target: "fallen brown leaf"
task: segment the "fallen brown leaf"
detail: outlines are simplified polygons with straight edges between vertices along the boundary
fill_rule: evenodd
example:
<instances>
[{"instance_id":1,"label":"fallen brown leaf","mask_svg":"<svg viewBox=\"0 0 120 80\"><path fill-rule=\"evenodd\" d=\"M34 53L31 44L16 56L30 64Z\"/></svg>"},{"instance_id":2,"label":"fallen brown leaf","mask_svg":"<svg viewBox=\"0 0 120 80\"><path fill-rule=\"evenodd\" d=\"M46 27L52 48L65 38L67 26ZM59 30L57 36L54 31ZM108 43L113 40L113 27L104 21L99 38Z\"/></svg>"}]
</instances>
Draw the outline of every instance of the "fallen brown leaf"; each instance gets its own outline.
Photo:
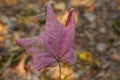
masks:
<instances>
[{"instance_id":1,"label":"fallen brown leaf","mask_svg":"<svg viewBox=\"0 0 120 80\"><path fill-rule=\"evenodd\" d=\"M117 61L120 61L120 54L114 53L112 56L113 59Z\"/></svg>"},{"instance_id":2,"label":"fallen brown leaf","mask_svg":"<svg viewBox=\"0 0 120 80\"><path fill-rule=\"evenodd\" d=\"M22 55L21 60L17 66L17 69L21 75L26 76L27 74L26 70L25 69L25 64L27 57L26 55Z\"/></svg>"}]
</instances>

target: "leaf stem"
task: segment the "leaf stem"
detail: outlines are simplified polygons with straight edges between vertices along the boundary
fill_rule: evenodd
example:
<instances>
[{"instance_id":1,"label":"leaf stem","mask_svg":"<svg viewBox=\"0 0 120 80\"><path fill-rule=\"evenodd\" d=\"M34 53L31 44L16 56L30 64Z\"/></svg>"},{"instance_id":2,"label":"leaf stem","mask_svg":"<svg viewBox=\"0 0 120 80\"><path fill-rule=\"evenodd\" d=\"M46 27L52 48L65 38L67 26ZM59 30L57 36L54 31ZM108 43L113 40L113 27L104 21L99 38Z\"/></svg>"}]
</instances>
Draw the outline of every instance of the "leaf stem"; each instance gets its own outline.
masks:
<instances>
[{"instance_id":1,"label":"leaf stem","mask_svg":"<svg viewBox=\"0 0 120 80\"><path fill-rule=\"evenodd\" d=\"M58 62L59 70L59 80L61 80L61 67L60 62Z\"/></svg>"}]
</instances>

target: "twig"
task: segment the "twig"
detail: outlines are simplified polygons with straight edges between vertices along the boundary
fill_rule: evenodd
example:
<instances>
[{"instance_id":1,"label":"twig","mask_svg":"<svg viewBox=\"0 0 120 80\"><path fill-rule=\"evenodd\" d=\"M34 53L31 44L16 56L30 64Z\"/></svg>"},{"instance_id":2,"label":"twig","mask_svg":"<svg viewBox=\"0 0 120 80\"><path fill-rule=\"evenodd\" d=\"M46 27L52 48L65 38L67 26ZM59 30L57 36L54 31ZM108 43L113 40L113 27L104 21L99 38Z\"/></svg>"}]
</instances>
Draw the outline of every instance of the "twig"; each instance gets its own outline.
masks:
<instances>
[{"instance_id":1,"label":"twig","mask_svg":"<svg viewBox=\"0 0 120 80\"><path fill-rule=\"evenodd\" d=\"M84 33L91 41L95 41L94 40L92 36L88 31L84 31Z\"/></svg>"},{"instance_id":2,"label":"twig","mask_svg":"<svg viewBox=\"0 0 120 80\"><path fill-rule=\"evenodd\" d=\"M10 59L9 57L7 64L6 62L6 66L3 66L5 67L0 70L0 74L7 69L10 65L13 58L15 54L11 54Z\"/></svg>"},{"instance_id":3,"label":"twig","mask_svg":"<svg viewBox=\"0 0 120 80\"><path fill-rule=\"evenodd\" d=\"M34 17L40 18L41 18L41 17L46 15L46 13L42 13L37 15Z\"/></svg>"}]
</instances>

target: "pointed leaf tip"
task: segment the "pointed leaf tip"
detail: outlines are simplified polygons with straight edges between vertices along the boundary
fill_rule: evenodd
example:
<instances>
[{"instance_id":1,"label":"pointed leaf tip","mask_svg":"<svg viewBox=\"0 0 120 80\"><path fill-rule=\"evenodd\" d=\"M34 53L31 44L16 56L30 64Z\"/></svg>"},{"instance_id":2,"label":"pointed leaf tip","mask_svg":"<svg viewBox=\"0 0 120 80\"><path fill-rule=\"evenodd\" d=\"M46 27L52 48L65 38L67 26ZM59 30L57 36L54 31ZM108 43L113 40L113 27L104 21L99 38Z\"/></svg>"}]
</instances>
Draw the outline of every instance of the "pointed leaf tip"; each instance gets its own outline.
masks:
<instances>
[{"instance_id":1,"label":"pointed leaf tip","mask_svg":"<svg viewBox=\"0 0 120 80\"><path fill-rule=\"evenodd\" d=\"M51 3L48 3L47 6L47 13L53 12L55 11L53 9ZM49 11L50 11L51 12L49 12Z\"/></svg>"},{"instance_id":2,"label":"pointed leaf tip","mask_svg":"<svg viewBox=\"0 0 120 80\"><path fill-rule=\"evenodd\" d=\"M70 12L75 10L73 9L75 8L72 8L71 7Z\"/></svg>"},{"instance_id":3,"label":"pointed leaf tip","mask_svg":"<svg viewBox=\"0 0 120 80\"><path fill-rule=\"evenodd\" d=\"M74 27L75 23L75 15L74 8L71 8L69 12L68 18L67 16L66 26L70 26L72 24Z\"/></svg>"}]
</instances>

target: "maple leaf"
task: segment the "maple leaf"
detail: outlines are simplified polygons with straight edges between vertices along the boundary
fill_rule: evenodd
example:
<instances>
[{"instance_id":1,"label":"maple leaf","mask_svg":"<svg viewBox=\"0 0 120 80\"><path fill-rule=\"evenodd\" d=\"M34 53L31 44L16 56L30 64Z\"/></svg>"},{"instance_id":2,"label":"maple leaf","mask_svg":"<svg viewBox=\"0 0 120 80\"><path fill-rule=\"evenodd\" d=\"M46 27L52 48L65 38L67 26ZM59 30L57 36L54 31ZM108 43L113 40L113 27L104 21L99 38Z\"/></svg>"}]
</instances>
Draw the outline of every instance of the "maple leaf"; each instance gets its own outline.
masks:
<instances>
[{"instance_id":1,"label":"maple leaf","mask_svg":"<svg viewBox=\"0 0 120 80\"><path fill-rule=\"evenodd\" d=\"M49 3L47 6L47 15L46 22L45 31L43 35L36 36L31 38L25 38L17 40L17 44L22 47L25 48L26 52L32 55L33 57L33 67L35 71L38 71L42 69L43 68L51 67L56 66L57 63L59 62L68 63L66 64L71 64L71 65L75 63L74 48L74 39L75 27L74 10L75 9L71 9L68 16L67 20L66 25L62 25L57 19L56 15L52 8L51 4Z\"/></svg>"}]
</instances>

